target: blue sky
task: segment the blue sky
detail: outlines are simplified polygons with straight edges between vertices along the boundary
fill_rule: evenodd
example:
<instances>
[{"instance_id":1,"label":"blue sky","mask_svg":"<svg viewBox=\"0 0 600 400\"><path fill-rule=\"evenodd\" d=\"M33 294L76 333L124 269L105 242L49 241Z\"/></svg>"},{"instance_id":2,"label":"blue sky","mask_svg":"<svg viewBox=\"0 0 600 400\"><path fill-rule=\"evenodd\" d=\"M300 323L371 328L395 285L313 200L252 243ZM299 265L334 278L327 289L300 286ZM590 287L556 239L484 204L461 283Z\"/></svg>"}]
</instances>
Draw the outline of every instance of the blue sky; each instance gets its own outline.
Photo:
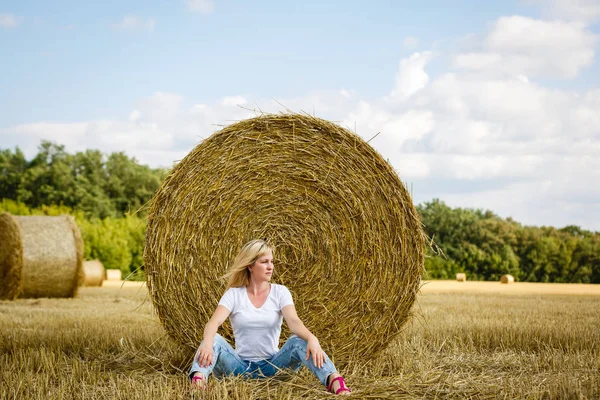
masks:
<instances>
[{"instance_id":1,"label":"blue sky","mask_svg":"<svg viewBox=\"0 0 600 400\"><path fill-rule=\"evenodd\" d=\"M210 103L223 96L246 93L261 97L286 97L309 91L351 87L368 99L385 95L392 83L399 59L411 53L401 44L406 36L418 37L422 47L432 47L437 41L457 38L469 32L465 27L480 32L497 15L510 14L518 10L531 14L537 10L511 2L494 2L478 10L480 1L424 1L415 8L413 1L315 1L293 2L271 1L255 2L229 1L217 2L211 14L190 12L184 1L110 1L106 2L78 1L13 1L0 3L2 12L10 11L24 20L18 29L5 30L0 37L0 46L8 61L3 67L0 107L7 112L0 122L14 124L39 119L51 121L76 120L117 115L139 98L157 91L173 92ZM113 27L127 16L134 16L144 22L153 21L152 28L138 27L120 30Z\"/></svg>"},{"instance_id":2,"label":"blue sky","mask_svg":"<svg viewBox=\"0 0 600 400\"><path fill-rule=\"evenodd\" d=\"M277 101L294 110L304 110L344 124L366 138L382 132L372 144L394 165L402 179L412 184L416 203L438 197L454 206L486 208L528 224L564 226L571 223L600 231L600 192L588 183L600 180L600 120L593 111L600 109L600 69L597 59L600 31L600 2L596 0L450 1L307 1L301 2L192 0L170 1L0 1L0 148L20 147L31 157L42 138L66 145L70 152L94 147L106 152L123 151L150 165L171 165L221 125L253 115L246 107L271 112L283 111Z\"/></svg>"}]
</instances>

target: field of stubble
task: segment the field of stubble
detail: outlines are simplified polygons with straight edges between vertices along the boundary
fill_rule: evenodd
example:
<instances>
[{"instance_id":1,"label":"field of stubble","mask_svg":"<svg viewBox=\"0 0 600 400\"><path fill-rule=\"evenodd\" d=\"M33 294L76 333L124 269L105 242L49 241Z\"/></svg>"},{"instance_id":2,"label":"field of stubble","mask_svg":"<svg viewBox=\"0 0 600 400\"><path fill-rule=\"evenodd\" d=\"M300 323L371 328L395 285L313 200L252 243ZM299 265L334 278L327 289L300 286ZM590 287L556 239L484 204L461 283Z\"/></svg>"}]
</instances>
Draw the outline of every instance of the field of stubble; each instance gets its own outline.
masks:
<instances>
[{"instance_id":1,"label":"field of stubble","mask_svg":"<svg viewBox=\"0 0 600 400\"><path fill-rule=\"evenodd\" d=\"M376 359L357 358L356 362L342 371L353 390L352 398L501 399L600 399L600 289L590 285L557 285L476 283L433 282L426 285L414 309L416 314L401 335ZM145 288L133 285L82 289L76 299L28 299L13 301L0 301L0 399L258 399L331 398L314 378L304 371L290 380L246 381L240 379L212 380L207 393L191 393L185 376L190 360L166 335L151 307Z\"/></svg>"}]
</instances>

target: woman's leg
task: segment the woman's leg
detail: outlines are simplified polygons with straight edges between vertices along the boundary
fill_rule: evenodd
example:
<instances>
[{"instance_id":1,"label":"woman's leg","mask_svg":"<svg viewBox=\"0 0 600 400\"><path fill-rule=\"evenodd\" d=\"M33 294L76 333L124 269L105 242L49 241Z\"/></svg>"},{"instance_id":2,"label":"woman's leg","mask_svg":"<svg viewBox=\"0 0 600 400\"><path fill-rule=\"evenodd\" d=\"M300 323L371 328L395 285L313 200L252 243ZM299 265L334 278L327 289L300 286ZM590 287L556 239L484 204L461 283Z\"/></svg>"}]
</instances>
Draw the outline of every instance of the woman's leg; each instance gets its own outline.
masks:
<instances>
[{"instance_id":1,"label":"woman's leg","mask_svg":"<svg viewBox=\"0 0 600 400\"><path fill-rule=\"evenodd\" d=\"M197 352L194 358L193 363L188 375L191 380L195 373L201 373L206 379L212 372L218 378L228 375L239 375L245 373L248 367L248 363L244 361L237 355L232 347L223 337L216 333L213 343L213 360L211 364L207 366L201 367L196 360Z\"/></svg>"},{"instance_id":2,"label":"woman's leg","mask_svg":"<svg viewBox=\"0 0 600 400\"><path fill-rule=\"evenodd\" d=\"M314 365L311 357L306 361L307 342L296 335L292 335L281 348L269 361L275 370L288 368L297 371L303 364L319 379L324 386L327 386L327 378L332 374L338 374L334 365L326 354L325 361L321 369Z\"/></svg>"}]
</instances>

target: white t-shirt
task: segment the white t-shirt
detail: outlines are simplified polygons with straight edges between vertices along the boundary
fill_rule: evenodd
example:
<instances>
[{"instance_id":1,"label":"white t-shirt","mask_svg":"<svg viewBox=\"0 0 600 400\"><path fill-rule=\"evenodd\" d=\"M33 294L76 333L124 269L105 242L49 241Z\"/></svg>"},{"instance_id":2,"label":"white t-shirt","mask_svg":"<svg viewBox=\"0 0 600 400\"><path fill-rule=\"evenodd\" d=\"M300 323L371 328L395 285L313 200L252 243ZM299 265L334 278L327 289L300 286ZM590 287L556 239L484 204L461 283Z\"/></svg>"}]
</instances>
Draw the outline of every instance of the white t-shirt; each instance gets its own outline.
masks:
<instances>
[{"instance_id":1,"label":"white t-shirt","mask_svg":"<svg viewBox=\"0 0 600 400\"><path fill-rule=\"evenodd\" d=\"M293 305L293 300L290 292L284 285L271 284L271 290L265 302L260 308L256 308L251 302L247 293L246 287L228 288L218 303L232 312L229 317L232 327L235 340L235 351L242 359L250 361L257 361L271 358L278 350L279 338L281 330L282 318L281 309L288 305Z\"/></svg>"}]
</instances>

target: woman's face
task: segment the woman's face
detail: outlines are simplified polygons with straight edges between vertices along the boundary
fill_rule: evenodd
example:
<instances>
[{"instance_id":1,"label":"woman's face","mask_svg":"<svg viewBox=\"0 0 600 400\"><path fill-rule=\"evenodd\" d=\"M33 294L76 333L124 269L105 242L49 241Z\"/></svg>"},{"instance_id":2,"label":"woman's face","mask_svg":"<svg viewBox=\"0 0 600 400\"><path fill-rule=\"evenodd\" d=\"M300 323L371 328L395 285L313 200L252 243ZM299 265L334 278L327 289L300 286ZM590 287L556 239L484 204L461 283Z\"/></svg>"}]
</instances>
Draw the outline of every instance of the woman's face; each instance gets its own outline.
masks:
<instances>
[{"instance_id":1,"label":"woman's face","mask_svg":"<svg viewBox=\"0 0 600 400\"><path fill-rule=\"evenodd\" d=\"M258 258L253 265L249 267L249 269L253 278L259 281L269 281L274 271L273 256L271 251L269 251Z\"/></svg>"}]
</instances>

